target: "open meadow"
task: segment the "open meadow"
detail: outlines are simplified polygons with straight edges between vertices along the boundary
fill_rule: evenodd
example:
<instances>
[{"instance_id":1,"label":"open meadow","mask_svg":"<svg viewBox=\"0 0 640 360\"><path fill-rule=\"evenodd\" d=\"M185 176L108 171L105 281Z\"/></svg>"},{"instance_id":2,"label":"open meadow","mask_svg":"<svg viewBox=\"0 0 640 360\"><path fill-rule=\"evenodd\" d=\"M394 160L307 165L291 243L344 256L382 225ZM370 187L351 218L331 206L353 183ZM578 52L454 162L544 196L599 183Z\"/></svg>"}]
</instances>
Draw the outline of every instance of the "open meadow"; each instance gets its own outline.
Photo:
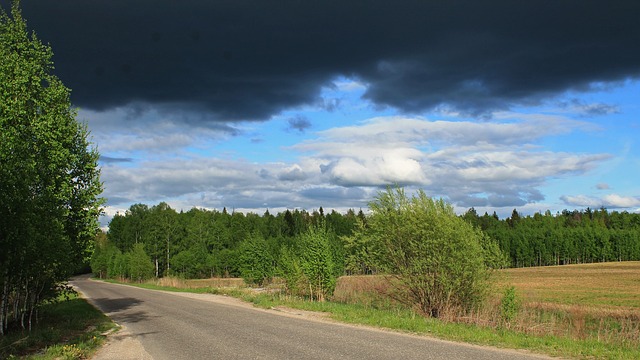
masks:
<instances>
[{"instance_id":1,"label":"open meadow","mask_svg":"<svg viewBox=\"0 0 640 360\"><path fill-rule=\"evenodd\" d=\"M472 314L449 314L448 319L455 322L463 322L493 328L505 328L525 334L539 336L552 336L580 340L593 340L613 345L636 348L640 345L640 261L572 265L507 269L498 271L496 275L492 295L485 307ZM375 307L382 307L390 305L388 298L378 295L389 291L389 282L380 276L353 276L340 278L332 300L341 302L366 304ZM516 300L514 316L507 320L503 311L503 296L510 287L515 288Z\"/></svg>"},{"instance_id":2,"label":"open meadow","mask_svg":"<svg viewBox=\"0 0 640 360\"><path fill-rule=\"evenodd\" d=\"M640 262L611 262L604 263L508 269L501 271L499 282L502 286L513 285L522 296L524 301L530 303L534 302L564 305L578 305L603 310L620 310L624 309L640 311Z\"/></svg>"}]
</instances>

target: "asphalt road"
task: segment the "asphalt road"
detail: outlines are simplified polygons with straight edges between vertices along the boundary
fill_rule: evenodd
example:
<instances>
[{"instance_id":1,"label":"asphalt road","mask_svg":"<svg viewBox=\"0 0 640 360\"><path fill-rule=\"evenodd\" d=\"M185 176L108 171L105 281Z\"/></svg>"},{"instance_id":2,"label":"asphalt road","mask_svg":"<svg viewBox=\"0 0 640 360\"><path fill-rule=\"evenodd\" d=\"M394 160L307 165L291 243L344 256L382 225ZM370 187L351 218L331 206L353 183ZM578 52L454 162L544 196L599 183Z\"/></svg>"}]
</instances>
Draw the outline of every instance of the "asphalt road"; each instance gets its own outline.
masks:
<instances>
[{"instance_id":1,"label":"asphalt road","mask_svg":"<svg viewBox=\"0 0 640 360\"><path fill-rule=\"evenodd\" d=\"M148 354L156 360L201 359L472 359L476 360L483 359L539 359L543 357L515 352L455 343L416 336L328 322L310 320L300 316L293 316L272 310L255 309L245 305L237 304L215 295L170 293L79 278L71 282L92 302L115 321L127 328L127 335L139 340ZM141 358L133 355L129 358ZM113 358L122 357L114 354Z\"/></svg>"}]
</instances>

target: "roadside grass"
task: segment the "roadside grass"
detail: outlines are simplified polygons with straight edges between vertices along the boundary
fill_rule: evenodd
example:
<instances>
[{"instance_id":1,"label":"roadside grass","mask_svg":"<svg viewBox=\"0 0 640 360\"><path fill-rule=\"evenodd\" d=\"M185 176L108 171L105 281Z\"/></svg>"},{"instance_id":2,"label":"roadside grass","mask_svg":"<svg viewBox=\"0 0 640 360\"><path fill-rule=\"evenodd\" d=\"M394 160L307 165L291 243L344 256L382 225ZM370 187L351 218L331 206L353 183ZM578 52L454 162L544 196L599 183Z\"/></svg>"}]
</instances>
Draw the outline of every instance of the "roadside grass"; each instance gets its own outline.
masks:
<instances>
[{"instance_id":1,"label":"roadside grass","mask_svg":"<svg viewBox=\"0 0 640 360\"><path fill-rule=\"evenodd\" d=\"M58 359L87 359L105 342L105 334L117 326L112 321L85 300L72 294L68 299L61 298L57 301L43 305L40 309L40 319L38 324L34 324L32 332L15 330L0 338L0 359L35 359L39 360Z\"/></svg>"},{"instance_id":2,"label":"roadside grass","mask_svg":"<svg viewBox=\"0 0 640 360\"><path fill-rule=\"evenodd\" d=\"M126 284L148 289L157 290L161 290L179 292L206 293L212 293L221 289L229 290L246 288L247 287L241 278L221 278L199 279L184 279L170 276L157 279L148 280L142 283L132 282L127 279L100 279L103 281L111 283Z\"/></svg>"}]
</instances>

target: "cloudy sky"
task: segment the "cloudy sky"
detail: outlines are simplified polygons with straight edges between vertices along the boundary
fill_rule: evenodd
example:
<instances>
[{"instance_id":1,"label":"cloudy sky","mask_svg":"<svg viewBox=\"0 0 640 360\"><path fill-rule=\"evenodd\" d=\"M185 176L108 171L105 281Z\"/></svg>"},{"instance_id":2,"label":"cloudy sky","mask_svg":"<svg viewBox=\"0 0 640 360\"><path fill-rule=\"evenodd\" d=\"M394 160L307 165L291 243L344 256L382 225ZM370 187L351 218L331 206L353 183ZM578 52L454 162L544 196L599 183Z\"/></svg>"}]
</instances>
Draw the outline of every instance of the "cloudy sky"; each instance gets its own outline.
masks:
<instances>
[{"instance_id":1,"label":"cloudy sky","mask_svg":"<svg viewBox=\"0 0 640 360\"><path fill-rule=\"evenodd\" d=\"M79 120L87 123L100 153L107 206L105 219L137 202L152 205L164 200L177 210L198 207L258 212L292 209L365 209L378 190L394 183L450 200L460 213L473 206L481 213L495 211L503 218L515 208L528 215L537 211L605 207L612 210L640 210L640 2L636 1L318 1L22 0L23 15L42 40L53 46L56 73L72 91L72 101L79 109Z\"/></svg>"}]
</instances>

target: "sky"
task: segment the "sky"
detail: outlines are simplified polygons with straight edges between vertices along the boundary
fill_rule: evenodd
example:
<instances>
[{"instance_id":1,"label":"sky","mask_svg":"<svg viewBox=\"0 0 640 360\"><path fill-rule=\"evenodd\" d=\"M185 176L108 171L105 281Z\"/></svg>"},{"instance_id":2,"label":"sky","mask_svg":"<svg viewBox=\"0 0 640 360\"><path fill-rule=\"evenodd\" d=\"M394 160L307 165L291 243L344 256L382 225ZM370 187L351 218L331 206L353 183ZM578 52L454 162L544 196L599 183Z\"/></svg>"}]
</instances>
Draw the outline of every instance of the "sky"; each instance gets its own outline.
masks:
<instances>
[{"instance_id":1,"label":"sky","mask_svg":"<svg viewBox=\"0 0 640 360\"><path fill-rule=\"evenodd\" d=\"M473 206L479 214L496 212L503 219L515 208L522 214L602 207L618 211L640 212L640 7L637 1L383 1L352 1L58 0L22 0L22 9L29 28L54 49L55 74L72 90L72 101L101 155L100 163L106 201L104 223L136 202L154 205L162 201L181 211L195 207L261 213L298 209L364 209L383 188L397 185L448 200L460 214Z\"/></svg>"}]
</instances>

